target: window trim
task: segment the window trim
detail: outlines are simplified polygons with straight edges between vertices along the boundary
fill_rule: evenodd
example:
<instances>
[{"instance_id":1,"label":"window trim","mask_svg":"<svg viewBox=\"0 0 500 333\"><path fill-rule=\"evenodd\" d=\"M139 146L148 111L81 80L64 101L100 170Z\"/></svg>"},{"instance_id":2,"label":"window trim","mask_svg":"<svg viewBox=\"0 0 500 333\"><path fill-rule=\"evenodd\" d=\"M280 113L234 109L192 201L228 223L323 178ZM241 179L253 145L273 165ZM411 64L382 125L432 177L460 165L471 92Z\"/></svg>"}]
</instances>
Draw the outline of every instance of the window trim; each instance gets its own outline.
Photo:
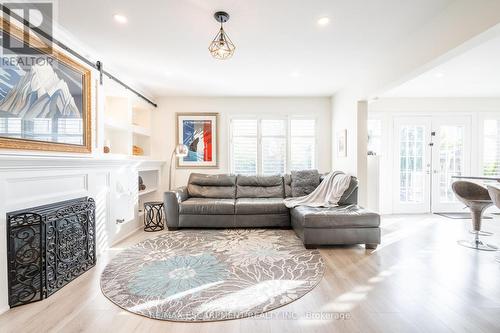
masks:
<instances>
[{"instance_id":1,"label":"window trim","mask_svg":"<svg viewBox=\"0 0 500 333\"><path fill-rule=\"evenodd\" d=\"M259 119L256 117L247 117L241 116L243 117L230 117L229 122L229 138L228 143L229 145L228 150L229 154L228 155L228 160L229 158L228 164L230 168L230 173L234 173L234 165L232 157L234 153L233 148L233 125L232 127L233 120L256 120L257 124L257 130L256 134L257 144L257 157L256 166L257 172L258 174L259 166L259 151L260 147L259 140ZM252 138L255 136L240 136L243 137Z\"/></svg>"},{"instance_id":2,"label":"window trim","mask_svg":"<svg viewBox=\"0 0 500 333\"><path fill-rule=\"evenodd\" d=\"M313 163L312 168L317 169L319 164L318 155L318 121L316 116L311 117L304 115L285 115L268 114L270 115L258 116L252 116L238 115L230 116L228 124L229 128L228 133L229 133L228 148L228 162L230 173L234 174L235 172L234 165L232 157L234 153L233 148L233 125L232 127L233 120L256 120L257 124L257 175L262 175L262 133L261 124L262 120L285 120L285 150L286 154L285 163L285 173L290 173L291 159L291 141L292 137L291 130L291 120L310 120L314 121L314 126L315 130L313 136L303 136L306 137L313 137L314 147L314 152L312 162ZM254 136L246 136L250 138ZM274 136L277 137L284 137L282 136Z\"/></svg>"},{"instance_id":3,"label":"window trim","mask_svg":"<svg viewBox=\"0 0 500 333\"><path fill-rule=\"evenodd\" d=\"M478 167L478 172L481 176L485 176L484 172L486 152L485 154L485 141L486 137L485 132L485 122L489 120L496 121L499 126L500 124L500 114L490 114L486 113L481 117L479 117L477 124L478 133L480 133L479 142L479 149L480 147L478 162L477 169ZM490 175L488 177L495 177ZM473 153L471 150L471 154Z\"/></svg>"}]
</instances>

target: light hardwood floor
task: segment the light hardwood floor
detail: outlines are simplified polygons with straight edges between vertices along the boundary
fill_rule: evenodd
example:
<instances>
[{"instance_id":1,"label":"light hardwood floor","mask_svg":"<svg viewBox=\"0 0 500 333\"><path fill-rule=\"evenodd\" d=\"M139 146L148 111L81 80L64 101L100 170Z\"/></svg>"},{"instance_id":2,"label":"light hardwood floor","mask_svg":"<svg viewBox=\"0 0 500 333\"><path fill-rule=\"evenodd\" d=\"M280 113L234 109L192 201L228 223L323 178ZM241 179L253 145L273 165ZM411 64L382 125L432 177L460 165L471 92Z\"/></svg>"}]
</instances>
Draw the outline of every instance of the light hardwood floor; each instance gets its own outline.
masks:
<instances>
[{"instance_id":1,"label":"light hardwood floor","mask_svg":"<svg viewBox=\"0 0 500 333\"><path fill-rule=\"evenodd\" d=\"M99 258L97 266L46 300L12 309L0 316L0 332L196 332L332 332L336 329L341 332L500 332L500 264L493 259L500 253L480 252L458 246L456 240L467 236L466 221L448 219L431 215L385 216L382 223L383 232L382 245L374 252L365 250L363 246L324 248L320 250L326 264L326 273L320 284L311 292L295 302L270 312L261 317L220 322L200 323L181 323L153 320L130 313L114 305L103 296L99 288L99 276L109 257L116 254L123 248L155 234L138 232ZM500 219L485 221L485 229L496 233L487 240L500 244Z\"/></svg>"}]
</instances>

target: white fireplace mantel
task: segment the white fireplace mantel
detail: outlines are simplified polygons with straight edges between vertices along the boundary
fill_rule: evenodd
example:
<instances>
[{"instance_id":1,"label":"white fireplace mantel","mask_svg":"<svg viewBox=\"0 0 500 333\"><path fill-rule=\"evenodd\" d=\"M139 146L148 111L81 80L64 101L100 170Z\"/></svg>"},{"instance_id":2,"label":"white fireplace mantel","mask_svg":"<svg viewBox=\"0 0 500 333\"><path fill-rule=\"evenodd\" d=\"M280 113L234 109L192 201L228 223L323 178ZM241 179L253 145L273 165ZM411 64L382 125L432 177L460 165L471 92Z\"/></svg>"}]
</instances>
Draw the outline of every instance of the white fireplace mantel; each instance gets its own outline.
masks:
<instances>
[{"instance_id":1,"label":"white fireplace mantel","mask_svg":"<svg viewBox=\"0 0 500 333\"><path fill-rule=\"evenodd\" d=\"M0 155L0 313L8 310L7 257L6 213L18 210L86 196L92 197L96 202L97 254L101 253L113 244L139 229L142 225L141 207L144 201L161 200L164 187L162 173L165 162L140 158L112 156L87 157L81 156L60 156ZM152 182L147 194L138 192L138 174Z\"/></svg>"}]
</instances>

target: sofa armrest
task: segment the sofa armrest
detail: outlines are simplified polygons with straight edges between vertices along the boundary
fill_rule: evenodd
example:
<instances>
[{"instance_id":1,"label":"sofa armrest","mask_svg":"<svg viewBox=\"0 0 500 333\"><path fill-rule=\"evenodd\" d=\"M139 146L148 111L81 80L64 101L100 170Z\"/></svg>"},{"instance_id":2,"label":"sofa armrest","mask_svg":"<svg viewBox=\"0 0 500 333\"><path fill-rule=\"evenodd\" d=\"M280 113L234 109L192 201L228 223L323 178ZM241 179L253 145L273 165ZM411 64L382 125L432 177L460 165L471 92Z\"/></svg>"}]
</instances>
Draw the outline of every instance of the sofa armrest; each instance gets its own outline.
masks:
<instances>
[{"instance_id":1,"label":"sofa armrest","mask_svg":"<svg viewBox=\"0 0 500 333\"><path fill-rule=\"evenodd\" d=\"M188 197L187 187L181 187L174 190L168 191L164 193L164 207L167 227L172 228L179 228L179 204L183 201L187 200L189 196Z\"/></svg>"}]
</instances>

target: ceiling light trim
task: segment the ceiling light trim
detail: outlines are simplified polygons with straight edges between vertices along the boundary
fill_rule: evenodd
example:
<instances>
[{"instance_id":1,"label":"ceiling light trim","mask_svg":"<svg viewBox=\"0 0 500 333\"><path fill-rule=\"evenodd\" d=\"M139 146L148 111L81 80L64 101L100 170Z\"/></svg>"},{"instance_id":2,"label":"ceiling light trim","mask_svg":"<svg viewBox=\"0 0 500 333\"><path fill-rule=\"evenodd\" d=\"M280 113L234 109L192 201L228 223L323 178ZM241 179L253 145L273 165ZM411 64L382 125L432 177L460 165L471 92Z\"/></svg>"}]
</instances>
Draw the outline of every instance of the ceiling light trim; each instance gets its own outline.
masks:
<instances>
[{"instance_id":1,"label":"ceiling light trim","mask_svg":"<svg viewBox=\"0 0 500 333\"><path fill-rule=\"evenodd\" d=\"M121 24L125 24L129 21L128 20L126 16L122 14L117 13L113 15L114 20L119 23Z\"/></svg>"},{"instance_id":2,"label":"ceiling light trim","mask_svg":"<svg viewBox=\"0 0 500 333\"><path fill-rule=\"evenodd\" d=\"M325 26L329 25L330 22L330 18L326 16L322 16L324 17L320 17L317 21L317 24L320 26Z\"/></svg>"}]
</instances>

